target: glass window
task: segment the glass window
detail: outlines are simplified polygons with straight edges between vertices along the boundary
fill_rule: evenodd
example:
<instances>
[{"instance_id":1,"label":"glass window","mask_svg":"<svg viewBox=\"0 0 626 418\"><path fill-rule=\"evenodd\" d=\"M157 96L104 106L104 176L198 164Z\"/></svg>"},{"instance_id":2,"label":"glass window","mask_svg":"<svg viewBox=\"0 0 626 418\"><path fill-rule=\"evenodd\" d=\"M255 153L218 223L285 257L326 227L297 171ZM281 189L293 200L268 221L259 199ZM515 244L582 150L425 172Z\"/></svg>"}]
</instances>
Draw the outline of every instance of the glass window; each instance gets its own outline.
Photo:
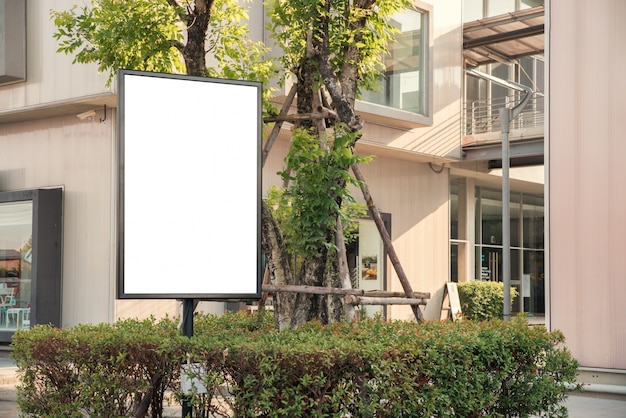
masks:
<instances>
[{"instance_id":1,"label":"glass window","mask_svg":"<svg viewBox=\"0 0 626 418\"><path fill-rule=\"evenodd\" d=\"M464 3L464 11L463 9L464 14L463 21L465 22L469 22L482 19L484 15L483 9L484 5L483 0L465 0Z\"/></svg>"},{"instance_id":2,"label":"glass window","mask_svg":"<svg viewBox=\"0 0 626 418\"><path fill-rule=\"evenodd\" d=\"M521 233L520 210L521 203L521 194L517 193L510 193L510 204L509 202L510 215L509 219L510 221L510 243L512 247L521 247L521 241L520 237Z\"/></svg>"},{"instance_id":3,"label":"glass window","mask_svg":"<svg viewBox=\"0 0 626 418\"><path fill-rule=\"evenodd\" d=\"M544 5L544 0L521 0L520 10L521 9L525 9Z\"/></svg>"},{"instance_id":4,"label":"glass window","mask_svg":"<svg viewBox=\"0 0 626 418\"><path fill-rule=\"evenodd\" d=\"M0 204L0 328L10 329L25 328L30 327L30 314L32 261L32 230L33 208L32 201L14 202Z\"/></svg>"},{"instance_id":5,"label":"glass window","mask_svg":"<svg viewBox=\"0 0 626 418\"><path fill-rule=\"evenodd\" d=\"M452 178L450 182L450 239L459 239L459 191L458 178Z\"/></svg>"},{"instance_id":6,"label":"glass window","mask_svg":"<svg viewBox=\"0 0 626 418\"><path fill-rule=\"evenodd\" d=\"M544 197L539 195L511 193L511 260L511 285L517 289L520 296L513 301L512 312L522 312L542 315L545 311L544 250ZM501 191L482 188L476 188L476 263L475 280L503 281L501 228L502 224L501 209Z\"/></svg>"},{"instance_id":7,"label":"glass window","mask_svg":"<svg viewBox=\"0 0 626 418\"><path fill-rule=\"evenodd\" d=\"M502 245L502 206L501 197L502 193L499 191L484 189L481 193L481 204L480 211L482 219L481 225L482 235L482 244L491 245Z\"/></svg>"},{"instance_id":8,"label":"glass window","mask_svg":"<svg viewBox=\"0 0 626 418\"><path fill-rule=\"evenodd\" d=\"M491 17L501 15L518 10L526 9L544 5L545 0L464 0L464 16L463 21L468 22L481 19L484 17ZM486 9L486 16L485 13L485 7Z\"/></svg>"},{"instance_id":9,"label":"glass window","mask_svg":"<svg viewBox=\"0 0 626 418\"><path fill-rule=\"evenodd\" d=\"M516 10L516 0L499 0L493 1L487 1L487 17L491 17L501 15Z\"/></svg>"},{"instance_id":10,"label":"glass window","mask_svg":"<svg viewBox=\"0 0 626 418\"><path fill-rule=\"evenodd\" d=\"M525 248L542 249L544 248L544 213L543 198L539 196L524 196L523 215L523 244Z\"/></svg>"},{"instance_id":11,"label":"glass window","mask_svg":"<svg viewBox=\"0 0 626 418\"><path fill-rule=\"evenodd\" d=\"M383 243L374 220L364 219L359 220L358 253L358 288L365 290L380 290L384 289L384 273L385 269ZM377 313L383 313L383 306L375 306L367 305L362 307L369 316L373 316Z\"/></svg>"},{"instance_id":12,"label":"glass window","mask_svg":"<svg viewBox=\"0 0 626 418\"><path fill-rule=\"evenodd\" d=\"M413 9L409 9L393 16L391 23L400 31L396 36L395 41L389 45L389 53L384 60L384 70L380 82L378 91L365 91L361 99L366 102L382 105L418 114L426 113L425 104L426 91L425 93L426 57L427 45L425 12Z\"/></svg>"},{"instance_id":13,"label":"glass window","mask_svg":"<svg viewBox=\"0 0 626 418\"><path fill-rule=\"evenodd\" d=\"M26 1L12 1L0 0L0 85L15 83L26 80Z\"/></svg>"},{"instance_id":14,"label":"glass window","mask_svg":"<svg viewBox=\"0 0 626 418\"><path fill-rule=\"evenodd\" d=\"M522 293L524 311L534 314L541 314L545 313L545 287L544 264L544 251L527 250L524 251Z\"/></svg>"},{"instance_id":15,"label":"glass window","mask_svg":"<svg viewBox=\"0 0 626 418\"><path fill-rule=\"evenodd\" d=\"M0 342L10 342L14 332L20 328L28 328L36 324L50 324L60 327L61 303L62 213L62 188L54 189L36 189L4 192L0 192Z\"/></svg>"}]
</instances>

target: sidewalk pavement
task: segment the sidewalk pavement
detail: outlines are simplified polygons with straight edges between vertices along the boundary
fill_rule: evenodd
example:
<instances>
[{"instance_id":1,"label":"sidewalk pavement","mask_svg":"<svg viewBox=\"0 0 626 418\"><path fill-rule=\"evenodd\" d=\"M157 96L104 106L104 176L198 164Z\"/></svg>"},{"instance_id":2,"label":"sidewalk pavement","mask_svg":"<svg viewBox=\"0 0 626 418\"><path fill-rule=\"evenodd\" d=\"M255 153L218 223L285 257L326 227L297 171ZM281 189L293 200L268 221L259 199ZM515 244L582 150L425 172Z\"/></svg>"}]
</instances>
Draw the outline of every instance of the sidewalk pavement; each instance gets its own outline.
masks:
<instances>
[{"instance_id":1,"label":"sidewalk pavement","mask_svg":"<svg viewBox=\"0 0 626 418\"><path fill-rule=\"evenodd\" d=\"M626 418L626 396L612 396L595 393L572 393L566 402L568 409L570 418ZM8 357L5 353L0 353L0 418L18 418L19 414L16 401L17 397L17 392L14 386L18 383L17 368L12 359ZM182 414L182 408L178 406L166 407L165 416L172 418L180 417Z\"/></svg>"}]
</instances>

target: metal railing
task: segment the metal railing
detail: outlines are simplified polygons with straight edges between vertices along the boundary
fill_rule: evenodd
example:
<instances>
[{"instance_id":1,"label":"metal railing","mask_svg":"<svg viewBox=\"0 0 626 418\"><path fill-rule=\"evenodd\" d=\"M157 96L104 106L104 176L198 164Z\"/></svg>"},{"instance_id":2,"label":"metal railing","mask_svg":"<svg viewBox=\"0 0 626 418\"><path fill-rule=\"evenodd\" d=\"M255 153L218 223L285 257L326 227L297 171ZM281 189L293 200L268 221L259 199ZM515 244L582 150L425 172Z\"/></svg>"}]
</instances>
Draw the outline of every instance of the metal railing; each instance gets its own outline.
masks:
<instances>
[{"instance_id":1,"label":"metal railing","mask_svg":"<svg viewBox=\"0 0 626 418\"><path fill-rule=\"evenodd\" d=\"M510 96L479 101L466 102L464 111L465 119L465 135L478 135L493 132L500 132L500 126L499 109L508 106L513 106L521 101L519 95L515 94ZM544 126L544 97L543 93L535 92L524 110L511 123L511 130L532 128Z\"/></svg>"}]
</instances>

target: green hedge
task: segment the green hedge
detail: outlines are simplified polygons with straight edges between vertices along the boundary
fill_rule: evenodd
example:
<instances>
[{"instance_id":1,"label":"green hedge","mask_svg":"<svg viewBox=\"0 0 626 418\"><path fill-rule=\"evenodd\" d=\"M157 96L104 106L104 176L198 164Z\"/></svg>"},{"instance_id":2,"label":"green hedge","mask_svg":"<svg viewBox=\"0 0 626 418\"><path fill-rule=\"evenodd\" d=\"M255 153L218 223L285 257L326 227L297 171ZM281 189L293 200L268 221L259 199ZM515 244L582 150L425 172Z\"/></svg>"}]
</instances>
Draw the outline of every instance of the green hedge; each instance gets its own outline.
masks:
<instances>
[{"instance_id":1,"label":"green hedge","mask_svg":"<svg viewBox=\"0 0 626 418\"><path fill-rule=\"evenodd\" d=\"M559 405L565 399L568 385L574 382L578 364L563 346L563 335L558 332L549 333L542 327L530 327L521 317L506 321L473 321L417 323L374 320L328 326L311 323L296 331L275 332L272 314L249 316L241 313L219 316L197 316L194 325L196 335L190 339L179 336L172 321L124 321L115 325L81 326L66 330L41 327L15 333L12 352L23 378L18 390L18 403L25 416L133 416L139 401L151 395L151 417L162 416L163 393L168 387L180 397L179 367L186 358L202 366L206 373L199 374L210 393L192 395L196 416L277 417L451 417L566 416L566 410ZM159 383L150 395L153 382Z\"/></svg>"},{"instance_id":2,"label":"green hedge","mask_svg":"<svg viewBox=\"0 0 626 418\"><path fill-rule=\"evenodd\" d=\"M80 325L70 329L60 329L49 326L36 326L31 330L18 330L13 338L11 355L15 360L21 375L21 383L18 387L18 404L23 416L36 417L112 417L133 416L142 404L155 417L162 416L164 394L167 388L175 385L180 377L180 365L184 355L180 333L173 321L135 320L124 320L111 325Z\"/></svg>"},{"instance_id":3,"label":"green hedge","mask_svg":"<svg viewBox=\"0 0 626 418\"><path fill-rule=\"evenodd\" d=\"M481 321L493 319L503 319L504 289L503 283L499 282L485 281L470 281L457 284L462 314L466 319ZM511 307L518 292L514 287L511 287Z\"/></svg>"}]
</instances>

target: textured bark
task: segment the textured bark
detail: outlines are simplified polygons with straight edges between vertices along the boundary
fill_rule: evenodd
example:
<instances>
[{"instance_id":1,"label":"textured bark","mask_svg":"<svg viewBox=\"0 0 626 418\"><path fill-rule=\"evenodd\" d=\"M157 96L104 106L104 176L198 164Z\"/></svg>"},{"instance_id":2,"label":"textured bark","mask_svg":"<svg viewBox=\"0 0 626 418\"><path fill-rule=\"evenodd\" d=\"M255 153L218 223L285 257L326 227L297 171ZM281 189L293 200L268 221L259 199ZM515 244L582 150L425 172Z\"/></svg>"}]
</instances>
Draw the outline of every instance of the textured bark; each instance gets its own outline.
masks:
<instances>
[{"instance_id":1,"label":"textured bark","mask_svg":"<svg viewBox=\"0 0 626 418\"><path fill-rule=\"evenodd\" d=\"M306 57L304 57L301 62L296 74L297 78L297 85L296 89L297 99L297 114L311 114L314 109L313 103L314 89L314 75L316 74L317 70L313 61ZM301 120L296 122L295 126L305 129L308 129L314 126L313 121L310 119Z\"/></svg>"},{"instance_id":2,"label":"textured bark","mask_svg":"<svg viewBox=\"0 0 626 418\"><path fill-rule=\"evenodd\" d=\"M178 0L167 0L170 5L176 8L178 15L182 22L186 24L187 38L186 43L177 45L183 56L186 67L187 74L195 76L207 76L205 41L206 39L213 0L195 0L192 4L185 2L181 5Z\"/></svg>"},{"instance_id":3,"label":"textured bark","mask_svg":"<svg viewBox=\"0 0 626 418\"><path fill-rule=\"evenodd\" d=\"M284 244L282 235L269 208L265 202L262 202L262 247L267 259L272 284L279 285L288 285L293 284L293 278ZM291 328L291 315L295 308L296 298L293 294L280 293L275 295L275 316L277 329L282 330Z\"/></svg>"},{"instance_id":4,"label":"textured bark","mask_svg":"<svg viewBox=\"0 0 626 418\"><path fill-rule=\"evenodd\" d=\"M360 19L353 23L351 29L357 33L352 43L343 50L344 64L341 70L340 76L334 71L329 47L330 37L328 19L329 14L320 17L319 31L312 38L312 54L325 85L331 97L338 116L339 121L344 123L354 131L359 131L363 128L361 119L354 110L357 83L359 78L358 67L360 60L360 53L356 44L362 40L360 30L365 28L366 22L365 18ZM372 0L355 0L352 6L367 10L371 9L376 1ZM327 13L330 9L330 0L326 0Z\"/></svg>"},{"instance_id":5,"label":"textured bark","mask_svg":"<svg viewBox=\"0 0 626 418\"><path fill-rule=\"evenodd\" d=\"M327 315L325 307L325 299L321 295L311 294L297 294L293 316L291 323L292 328L297 328L314 319L318 319L323 323L327 322ZM324 248L317 256L303 260L300 276L300 284L311 286L324 286L324 276L326 264L326 256L327 252Z\"/></svg>"}]
</instances>

